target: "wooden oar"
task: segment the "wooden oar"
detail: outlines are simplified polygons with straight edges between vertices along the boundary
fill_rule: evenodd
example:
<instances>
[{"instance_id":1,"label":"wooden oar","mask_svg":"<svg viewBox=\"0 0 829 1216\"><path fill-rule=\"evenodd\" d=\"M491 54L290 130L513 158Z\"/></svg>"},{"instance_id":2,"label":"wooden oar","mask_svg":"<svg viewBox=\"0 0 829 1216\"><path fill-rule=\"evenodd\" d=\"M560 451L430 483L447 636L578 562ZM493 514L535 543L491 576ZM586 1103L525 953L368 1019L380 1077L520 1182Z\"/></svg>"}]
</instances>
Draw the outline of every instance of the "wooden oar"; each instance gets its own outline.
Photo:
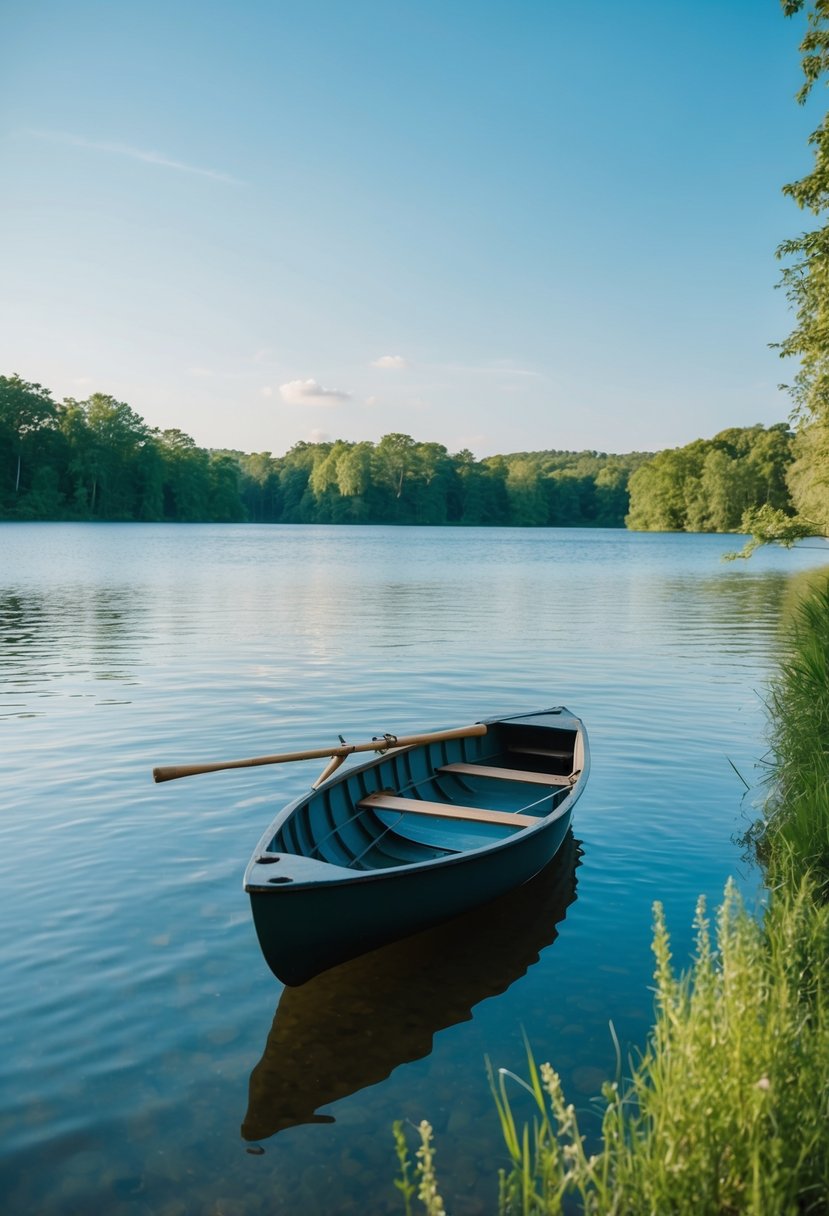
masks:
<instances>
[{"instance_id":1,"label":"wooden oar","mask_svg":"<svg viewBox=\"0 0 829 1216\"><path fill-rule=\"evenodd\" d=\"M349 755L360 752L383 752L393 748L405 747L452 739L484 735L487 731L487 726L481 722L468 726L437 732L400 737L385 735L363 743L342 745L232 761L200 764L154 767L153 772L154 782L162 782L189 776L223 770L330 757L332 761L315 784L319 784L340 765L333 765L333 758L341 762Z\"/></svg>"}]
</instances>

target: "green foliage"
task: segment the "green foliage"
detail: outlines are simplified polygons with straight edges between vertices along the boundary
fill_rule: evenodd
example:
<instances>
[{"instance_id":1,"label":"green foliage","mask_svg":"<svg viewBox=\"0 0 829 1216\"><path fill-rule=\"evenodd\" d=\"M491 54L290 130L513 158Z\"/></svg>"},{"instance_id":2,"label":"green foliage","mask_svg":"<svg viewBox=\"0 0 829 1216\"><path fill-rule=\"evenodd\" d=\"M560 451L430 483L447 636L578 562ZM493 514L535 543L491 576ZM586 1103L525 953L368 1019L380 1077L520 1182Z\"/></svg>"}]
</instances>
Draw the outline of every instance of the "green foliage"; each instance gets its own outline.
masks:
<instances>
[{"instance_id":1,"label":"green foliage","mask_svg":"<svg viewBox=\"0 0 829 1216\"><path fill-rule=\"evenodd\" d=\"M826 221L829 204L829 115L825 116L808 140L814 151L813 170L801 179L784 186L784 193L801 208L822 220L820 226L782 243L775 252L783 264L780 282L795 316L795 326L787 338L776 346L782 358L795 358L799 367L792 384L780 386L789 390L799 429L792 448L793 461L785 475L791 502L785 505L770 493L764 503L798 519L788 525L770 514L745 517L753 537L744 550L734 556L748 557L760 544L789 543L799 528L798 535L829 535L829 225ZM803 105L815 85L829 75L829 4L824 0L781 0L786 17L805 12L808 27L800 45L804 82L796 98ZM755 508L764 504L756 501L746 506Z\"/></svg>"},{"instance_id":2,"label":"green foliage","mask_svg":"<svg viewBox=\"0 0 829 1216\"><path fill-rule=\"evenodd\" d=\"M773 883L790 882L792 873L809 867L825 890L829 891L829 702L829 583L805 598L795 610L786 655L771 689L770 707L774 722L769 780L770 794L763 819L754 825L749 835L766 866L771 869Z\"/></svg>"},{"instance_id":3,"label":"green foliage","mask_svg":"<svg viewBox=\"0 0 829 1216\"><path fill-rule=\"evenodd\" d=\"M622 527L628 506L627 477L648 456L561 452L518 453L477 462L468 450L451 456L442 444L418 441L403 433L386 434L379 442L297 443L281 458L268 452L208 451L179 429L152 430L127 404L103 393L55 404L47 390L14 377L0 377L0 518L315 523L370 523Z\"/></svg>"},{"instance_id":4,"label":"green foliage","mask_svg":"<svg viewBox=\"0 0 829 1216\"><path fill-rule=\"evenodd\" d=\"M794 461L788 475L793 501L810 535L829 535L829 425L821 420L800 427L793 446Z\"/></svg>"},{"instance_id":5,"label":"green foliage","mask_svg":"<svg viewBox=\"0 0 829 1216\"><path fill-rule=\"evenodd\" d=\"M787 386L793 402L794 414L804 430L798 444L797 461L789 481L794 509L812 524L814 531L824 534L829 530L829 446L826 435L829 424L829 226L829 114L825 116L808 140L814 152L812 171L799 180L786 185L783 192L803 210L818 218L819 226L779 245L777 255L783 264L780 282L796 318L793 330L777 347L782 358L796 358L799 367L793 382ZM829 6L825 0L781 0L786 17L805 12L808 27L800 45L804 82L796 98L803 105L816 85L829 75Z\"/></svg>"},{"instance_id":6,"label":"green foliage","mask_svg":"<svg viewBox=\"0 0 829 1216\"><path fill-rule=\"evenodd\" d=\"M740 551L724 554L725 561L740 558L748 558L761 545L775 543L789 549L800 540L815 534L814 526L798 517L793 517L764 503L760 508L750 508L743 514L740 531L750 534L750 538Z\"/></svg>"},{"instance_id":7,"label":"green foliage","mask_svg":"<svg viewBox=\"0 0 829 1216\"><path fill-rule=\"evenodd\" d=\"M767 507L789 515L793 514L787 483L787 473L794 459L793 435L785 423L769 427L731 428L716 435L710 440L697 440L683 447L660 452L633 472L629 480L630 508L626 519L627 527L636 530L715 532L732 532L742 529L745 512Z\"/></svg>"},{"instance_id":8,"label":"green foliage","mask_svg":"<svg viewBox=\"0 0 829 1216\"><path fill-rule=\"evenodd\" d=\"M392 432L377 442L297 443L281 458L268 452L208 451L179 429L152 430L130 406L104 393L56 404L45 389L13 377L0 377L0 518L46 518L306 523L369 523L623 527L663 530L735 530L745 509L765 504L790 511L785 472L793 459L791 435L785 425L726 430L712 440L657 454L550 451L513 453L478 461L466 450L451 456L443 445ZM793 466L801 482L812 475L805 438L799 437L799 456Z\"/></svg>"},{"instance_id":9,"label":"green foliage","mask_svg":"<svg viewBox=\"0 0 829 1216\"><path fill-rule=\"evenodd\" d=\"M0 376L0 508L4 503L15 503L26 483L21 481L24 464L24 455L37 446L38 436L53 429L55 418L55 405L49 392L40 385L23 381L17 374L10 376Z\"/></svg>"},{"instance_id":10,"label":"green foliage","mask_svg":"<svg viewBox=\"0 0 829 1216\"><path fill-rule=\"evenodd\" d=\"M601 1119L601 1143L589 1153L575 1107L567 1102L558 1073L547 1063L538 1069L529 1050L526 1081L503 1069L489 1076L510 1165L499 1177L500 1216L556 1216L575 1209L598 1216L640 1216L644 1213L702 1216L825 1213L829 1210L829 988L824 977L829 945L829 906L822 903L808 877L774 895L761 922L752 917L729 882L712 931L703 900L697 905L695 957L691 968L677 976L672 965L669 936L661 906L654 907L655 1021L644 1055L632 1065L628 1082L606 1081L597 1104ZM532 1126L518 1127L508 1091L516 1081L530 1094L536 1107Z\"/></svg>"}]
</instances>

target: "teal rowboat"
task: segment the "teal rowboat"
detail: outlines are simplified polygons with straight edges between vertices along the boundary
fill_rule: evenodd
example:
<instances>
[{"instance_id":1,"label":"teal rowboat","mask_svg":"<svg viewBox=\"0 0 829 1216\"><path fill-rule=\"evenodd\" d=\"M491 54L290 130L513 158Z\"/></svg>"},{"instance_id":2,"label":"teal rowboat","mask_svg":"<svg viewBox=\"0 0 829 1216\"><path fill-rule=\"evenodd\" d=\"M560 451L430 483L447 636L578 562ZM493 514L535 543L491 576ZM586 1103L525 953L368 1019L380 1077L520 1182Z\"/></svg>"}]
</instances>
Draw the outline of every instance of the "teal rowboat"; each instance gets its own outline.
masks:
<instances>
[{"instance_id":1,"label":"teal rowboat","mask_svg":"<svg viewBox=\"0 0 829 1216\"><path fill-rule=\"evenodd\" d=\"M397 746L393 735L377 743L386 749L372 760L327 778L284 809L273 822L254 851L243 878L260 944L269 968L286 985L299 985L331 967L488 902L525 883L547 865L562 844L588 774L589 754L584 723L562 706L529 714L487 720L465 731L448 731L410 746Z\"/></svg>"}]
</instances>

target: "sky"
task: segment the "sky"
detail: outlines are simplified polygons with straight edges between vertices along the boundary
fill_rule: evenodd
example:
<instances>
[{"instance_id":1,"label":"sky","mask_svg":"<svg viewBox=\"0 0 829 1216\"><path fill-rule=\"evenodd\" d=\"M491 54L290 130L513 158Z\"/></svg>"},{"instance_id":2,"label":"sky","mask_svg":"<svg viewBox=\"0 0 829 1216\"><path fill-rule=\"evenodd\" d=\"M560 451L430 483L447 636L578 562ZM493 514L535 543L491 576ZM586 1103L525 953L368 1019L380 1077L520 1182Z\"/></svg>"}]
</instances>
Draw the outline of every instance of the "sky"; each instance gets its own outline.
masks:
<instances>
[{"instance_id":1,"label":"sky","mask_svg":"<svg viewBox=\"0 0 829 1216\"><path fill-rule=\"evenodd\" d=\"M781 188L811 168L807 139L819 111L798 106L800 26L782 16L778 0L288 0L4 1L0 14L0 371L45 385L59 399L105 392L127 402L153 427L182 429L201 446L282 453L299 440L373 440L395 430L477 455L551 449L623 452L678 446L728 427L784 421L790 404L778 385L795 374L770 347L792 328L774 249L809 224Z\"/></svg>"}]
</instances>

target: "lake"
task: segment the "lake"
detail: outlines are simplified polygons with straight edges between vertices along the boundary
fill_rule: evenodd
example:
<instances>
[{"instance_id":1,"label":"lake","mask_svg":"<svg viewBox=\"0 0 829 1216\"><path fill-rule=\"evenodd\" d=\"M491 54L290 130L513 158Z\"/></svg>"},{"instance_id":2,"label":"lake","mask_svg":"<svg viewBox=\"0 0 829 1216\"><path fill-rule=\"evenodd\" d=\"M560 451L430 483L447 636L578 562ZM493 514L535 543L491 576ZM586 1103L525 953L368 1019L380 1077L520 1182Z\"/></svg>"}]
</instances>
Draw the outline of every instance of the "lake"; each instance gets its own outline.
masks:
<instances>
[{"instance_id":1,"label":"lake","mask_svg":"<svg viewBox=\"0 0 829 1216\"><path fill-rule=\"evenodd\" d=\"M806 588L829 571L829 546L815 540L793 551L759 551L747 564L721 561L740 538L592 530L257 526L2 524L0 528L0 908L4 930L0 944L0 1186L5 1214L106 1212L108 1216L256 1216L267 1213L397 1213L392 1120L428 1118L435 1128L442 1191L453 1216L495 1210L498 1169L506 1160L487 1083L485 1060L522 1072L525 1033L537 1059L551 1061L587 1122L602 1081L616 1072L610 1020L626 1054L643 1044L651 1019L650 929L653 900L664 901L677 962L687 963L697 895L716 903L730 874L752 902L761 897L759 878L739 841L758 804L768 737L764 693L782 647L785 618ZM450 726L562 703L585 719L593 770L574 817L574 835L549 873L506 905L331 971L299 989L281 989L261 957L241 883L247 858L276 809L306 789L322 766L308 763L219 773L155 786L152 765L240 757Z\"/></svg>"}]
</instances>

